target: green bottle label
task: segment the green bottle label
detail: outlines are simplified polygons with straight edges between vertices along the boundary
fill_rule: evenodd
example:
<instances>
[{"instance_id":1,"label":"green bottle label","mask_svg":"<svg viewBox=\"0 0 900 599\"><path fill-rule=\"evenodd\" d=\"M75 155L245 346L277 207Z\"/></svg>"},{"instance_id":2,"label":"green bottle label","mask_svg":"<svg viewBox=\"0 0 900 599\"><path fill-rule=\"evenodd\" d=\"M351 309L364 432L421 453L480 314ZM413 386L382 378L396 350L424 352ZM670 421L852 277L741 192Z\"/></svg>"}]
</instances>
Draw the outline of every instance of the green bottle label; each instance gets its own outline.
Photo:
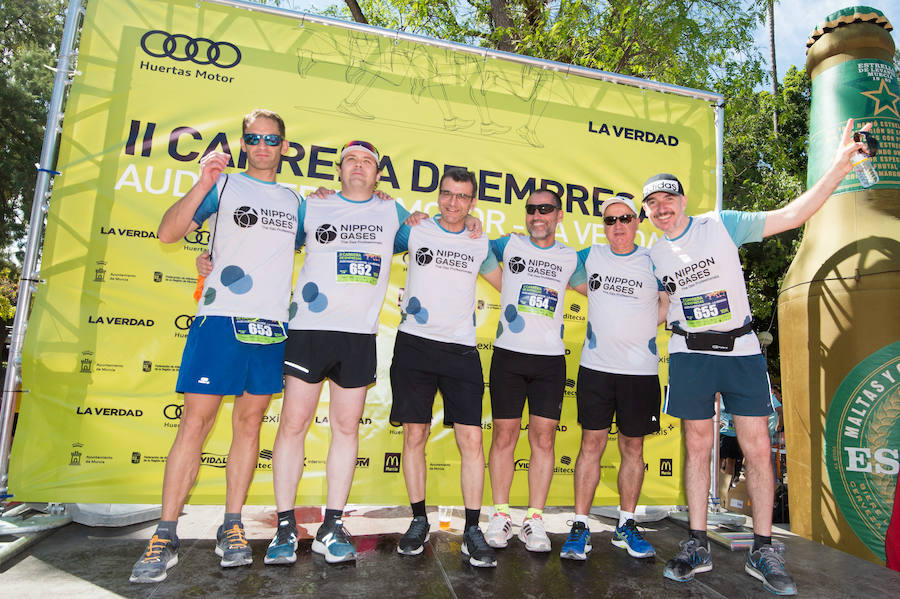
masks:
<instances>
[{"instance_id":1,"label":"green bottle label","mask_svg":"<svg viewBox=\"0 0 900 599\"><path fill-rule=\"evenodd\" d=\"M824 438L827 470L834 498L845 518L861 541L880 559L885 560L884 542L887 527L891 518L895 489L900 468L900 342L896 342L875 352L856 365L839 386L829 406L825 425Z\"/></svg>"},{"instance_id":2,"label":"green bottle label","mask_svg":"<svg viewBox=\"0 0 900 599\"><path fill-rule=\"evenodd\" d=\"M858 130L865 122L873 122L872 132L879 141L879 151L872 161L881 181L869 189L900 188L900 87L894 65L877 59L857 59L839 64L821 73L812 83L812 99L810 113L809 157L807 175L807 187L811 187L831 165L844 126L848 118L855 119L854 129ZM853 170L837 188L835 194L863 190Z\"/></svg>"}]
</instances>

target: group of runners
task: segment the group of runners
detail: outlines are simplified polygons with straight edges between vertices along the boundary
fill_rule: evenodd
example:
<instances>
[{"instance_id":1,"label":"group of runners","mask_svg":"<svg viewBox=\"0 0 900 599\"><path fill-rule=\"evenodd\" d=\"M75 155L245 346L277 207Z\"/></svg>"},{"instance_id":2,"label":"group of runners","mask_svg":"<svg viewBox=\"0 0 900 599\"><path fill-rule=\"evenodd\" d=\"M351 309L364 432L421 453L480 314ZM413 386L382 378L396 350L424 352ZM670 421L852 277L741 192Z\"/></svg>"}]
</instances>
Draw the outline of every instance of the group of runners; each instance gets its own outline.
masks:
<instances>
[{"instance_id":1,"label":"group of runners","mask_svg":"<svg viewBox=\"0 0 900 599\"><path fill-rule=\"evenodd\" d=\"M399 203L376 191L382 155L369 141L350 140L339 153L339 192L320 191L305 199L275 181L281 156L289 150L282 118L259 108L243 118L241 145L248 167L240 174L224 174L230 156L213 152L201 158L199 182L166 212L159 227L159 240L172 244L210 219L211 258L197 261L206 279L184 350L176 390L184 395L182 418L164 470L161 521L131 573L132 582L159 582L177 562L177 520L198 472L202 448L224 396L235 395L232 417L233 436L227 462L225 514L215 546L223 568L253 563L240 515L258 455L260 426L272 394L285 390L273 452L273 478L278 524L265 556L265 564L295 563L298 538L294 509L304 465L304 443L325 379L329 380L331 440L326 463L327 493L324 517L311 546L331 564L357 559L342 520L356 465L359 427L368 388L376 378L376 333L394 253L410 252L391 369L391 422L403 424L402 467L413 517L396 550L403 555L421 554L431 532L426 512L426 443L430 433L435 393L442 392L444 425L452 426L459 451L465 522L460 550L471 566L496 567L496 549L506 547L515 534L509 504L516 445L526 402L530 453L528 510L517 534L528 551L552 551L542 518L553 472L555 439L566 381L563 311L567 287L588 297L588 321L577 380L577 409L583 437L575 468L575 507L572 528L559 553L563 559L585 560L592 548L588 516L600 476L600 462L615 418L621 461L617 481L621 509L611 543L638 559L656 555L634 521L643 478L643 438L659 430L660 392L656 338L660 322L672 330L665 413L683 420L690 531L678 554L665 564L664 576L681 582L712 568L706 522L715 397L720 391L744 453L753 512L754 542L744 569L776 594L796 594L796 586L785 568L783 550L771 543L773 484L766 422L772 410L765 364L755 333L738 253L740 245L802 225L824 202L851 168L850 155L862 145L851 141L852 122L848 122L832 166L817 184L781 209L758 213L724 211L689 217L685 190L676 176L661 172L644 183L640 205L632 197L612 196L600 206L607 243L576 250L555 240L565 210L554 189L535 190L524 203L526 232L489 240L470 213L478 199L477 178L464 168L447 168L439 182L437 215L409 214ZM480 276L500 291L500 314L489 375L493 435L488 460L493 507L485 532L480 527L485 469L482 428L483 375L476 340L476 280ZM648 251L634 242L643 215L664 234ZM292 294L290 289L295 250L305 245L306 256Z\"/></svg>"}]
</instances>

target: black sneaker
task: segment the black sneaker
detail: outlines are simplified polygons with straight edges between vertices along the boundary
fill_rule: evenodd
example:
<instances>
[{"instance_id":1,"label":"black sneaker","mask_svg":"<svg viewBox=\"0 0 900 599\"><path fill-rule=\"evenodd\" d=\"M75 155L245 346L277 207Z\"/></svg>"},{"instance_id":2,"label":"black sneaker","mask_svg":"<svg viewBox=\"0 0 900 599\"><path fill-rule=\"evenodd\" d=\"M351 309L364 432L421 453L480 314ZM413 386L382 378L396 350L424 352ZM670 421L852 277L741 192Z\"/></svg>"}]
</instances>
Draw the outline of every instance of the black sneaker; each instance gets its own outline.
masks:
<instances>
[{"instance_id":1,"label":"black sneaker","mask_svg":"<svg viewBox=\"0 0 900 599\"><path fill-rule=\"evenodd\" d=\"M421 554L424 550L424 543L428 542L430 535L430 526L426 516L418 516L413 519L407 531L400 540L396 551L400 554L409 556Z\"/></svg>"},{"instance_id":2,"label":"black sneaker","mask_svg":"<svg viewBox=\"0 0 900 599\"><path fill-rule=\"evenodd\" d=\"M666 563L663 573L665 577L676 581L683 582L693 580L694 574L712 570L712 563L708 544L704 548L694 537L688 540L680 543L681 549L677 555Z\"/></svg>"},{"instance_id":3,"label":"black sneaker","mask_svg":"<svg viewBox=\"0 0 900 599\"><path fill-rule=\"evenodd\" d=\"M462 554L467 557L470 564L477 567L496 567L496 556L494 550L488 544L485 539L481 530L476 524L466 529L463 536L463 542L461 548Z\"/></svg>"},{"instance_id":4,"label":"black sneaker","mask_svg":"<svg viewBox=\"0 0 900 599\"><path fill-rule=\"evenodd\" d=\"M777 595L797 595L797 589L792 577L786 572L783 553L779 549L767 543L755 551L750 551L745 566L745 571L762 582L765 589Z\"/></svg>"}]
</instances>

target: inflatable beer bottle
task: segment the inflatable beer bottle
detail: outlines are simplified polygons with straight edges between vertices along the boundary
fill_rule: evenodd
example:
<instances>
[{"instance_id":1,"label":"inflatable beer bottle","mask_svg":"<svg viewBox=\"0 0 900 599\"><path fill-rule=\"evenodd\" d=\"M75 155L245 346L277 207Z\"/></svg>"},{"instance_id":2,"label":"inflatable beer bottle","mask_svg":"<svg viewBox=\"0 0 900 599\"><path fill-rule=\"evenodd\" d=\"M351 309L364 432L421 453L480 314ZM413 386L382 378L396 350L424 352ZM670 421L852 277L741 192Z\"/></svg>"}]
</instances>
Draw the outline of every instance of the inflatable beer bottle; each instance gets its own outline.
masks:
<instances>
[{"instance_id":1,"label":"inflatable beer bottle","mask_svg":"<svg viewBox=\"0 0 900 599\"><path fill-rule=\"evenodd\" d=\"M829 166L846 120L853 117L855 131L868 121L879 144L877 155L870 159L878 176L876 182L851 172L806 226L801 246L785 278L779 301L779 326L792 532L875 562L884 561L884 536L891 514L900 461L900 111L900 90L893 61L895 48L888 19L878 10L857 5L828 15L808 40L806 66L812 81L807 186L811 186Z\"/></svg>"}]
</instances>

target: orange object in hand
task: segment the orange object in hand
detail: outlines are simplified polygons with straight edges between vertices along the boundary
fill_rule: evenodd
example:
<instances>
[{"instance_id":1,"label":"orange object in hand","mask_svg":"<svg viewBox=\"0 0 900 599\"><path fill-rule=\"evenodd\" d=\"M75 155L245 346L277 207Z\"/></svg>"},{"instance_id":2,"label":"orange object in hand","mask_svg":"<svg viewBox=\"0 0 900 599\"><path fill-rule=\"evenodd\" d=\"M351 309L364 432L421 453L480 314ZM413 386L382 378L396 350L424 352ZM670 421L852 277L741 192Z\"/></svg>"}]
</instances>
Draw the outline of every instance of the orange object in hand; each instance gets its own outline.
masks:
<instances>
[{"instance_id":1,"label":"orange object in hand","mask_svg":"<svg viewBox=\"0 0 900 599\"><path fill-rule=\"evenodd\" d=\"M206 278L205 276L200 275L197 280L197 284L195 289L193 293L193 298L199 302L201 298L204 285Z\"/></svg>"}]
</instances>

